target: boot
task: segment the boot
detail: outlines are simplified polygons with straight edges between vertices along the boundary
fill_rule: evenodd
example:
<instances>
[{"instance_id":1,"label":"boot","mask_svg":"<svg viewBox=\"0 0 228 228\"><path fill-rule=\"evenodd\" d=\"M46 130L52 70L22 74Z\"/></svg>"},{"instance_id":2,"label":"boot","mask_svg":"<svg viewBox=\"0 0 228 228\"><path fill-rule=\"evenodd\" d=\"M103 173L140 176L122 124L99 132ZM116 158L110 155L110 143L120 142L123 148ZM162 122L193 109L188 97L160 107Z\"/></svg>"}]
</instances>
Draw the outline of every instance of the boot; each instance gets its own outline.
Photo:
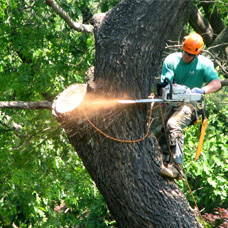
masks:
<instances>
[{"instance_id":1,"label":"boot","mask_svg":"<svg viewBox=\"0 0 228 228\"><path fill-rule=\"evenodd\" d=\"M180 172L181 170L181 166L179 163L177 168L176 165L172 163L169 163L166 168L163 164L162 166L161 175L167 177L169 177L175 179L181 180L183 176L182 176Z\"/></svg>"}]
</instances>

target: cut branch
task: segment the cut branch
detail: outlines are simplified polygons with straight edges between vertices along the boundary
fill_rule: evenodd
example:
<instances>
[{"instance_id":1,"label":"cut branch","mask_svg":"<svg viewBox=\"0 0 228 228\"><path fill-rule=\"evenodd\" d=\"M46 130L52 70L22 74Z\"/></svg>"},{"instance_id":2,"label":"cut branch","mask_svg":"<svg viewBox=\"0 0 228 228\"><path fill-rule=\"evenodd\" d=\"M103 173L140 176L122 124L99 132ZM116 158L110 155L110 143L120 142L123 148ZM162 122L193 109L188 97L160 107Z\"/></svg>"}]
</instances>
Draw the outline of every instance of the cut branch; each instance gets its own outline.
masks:
<instances>
[{"instance_id":1,"label":"cut branch","mask_svg":"<svg viewBox=\"0 0 228 228\"><path fill-rule=\"evenodd\" d=\"M93 26L91 25L89 25L78 23L75 22L54 0L45 0L45 3L53 9L67 24L70 28L75 30L79 32L89 33L93 33Z\"/></svg>"},{"instance_id":2,"label":"cut branch","mask_svg":"<svg viewBox=\"0 0 228 228\"><path fill-rule=\"evenodd\" d=\"M55 104L54 110L57 109L59 113L66 111L72 110L79 105L79 102L81 102L83 97L85 93L86 85L84 84L74 84L68 88L64 94L67 93L67 100L58 99L61 100L61 104L57 108ZM0 101L0 109L4 108L15 109L32 109L30 110L39 109L48 109L52 110L52 102L46 101L27 102L19 101ZM228 79L223 79L225 80L221 80L222 87L223 86L228 86Z\"/></svg>"},{"instance_id":3,"label":"cut branch","mask_svg":"<svg viewBox=\"0 0 228 228\"><path fill-rule=\"evenodd\" d=\"M15 101L0 101L0 108L4 108L19 109L52 109L52 103L48 101L41 101L31 102Z\"/></svg>"}]
</instances>

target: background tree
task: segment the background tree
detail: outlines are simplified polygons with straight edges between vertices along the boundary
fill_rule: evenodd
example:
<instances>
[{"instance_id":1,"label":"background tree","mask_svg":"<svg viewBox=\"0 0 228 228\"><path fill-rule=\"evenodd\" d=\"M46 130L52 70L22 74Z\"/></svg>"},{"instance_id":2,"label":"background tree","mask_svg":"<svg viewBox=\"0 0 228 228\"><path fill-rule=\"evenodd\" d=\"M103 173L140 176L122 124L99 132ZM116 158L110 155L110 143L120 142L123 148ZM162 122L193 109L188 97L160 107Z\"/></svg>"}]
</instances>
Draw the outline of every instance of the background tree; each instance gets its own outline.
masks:
<instances>
[{"instance_id":1,"label":"background tree","mask_svg":"<svg viewBox=\"0 0 228 228\"><path fill-rule=\"evenodd\" d=\"M7 109L2 109L1 116L1 183L1 225L5 226L13 223L21 227L30 225L37 226L55 227L68 225L75 226L79 224L83 227L107 226L111 223L105 205L91 180L88 176L76 154L68 144L64 134L53 119L48 111L42 110L38 111ZM76 33L46 5L39 1L25 1L5 1L1 0L1 42L3 47L0 51L1 59L1 100L7 101L12 100L34 101L46 99L52 103L54 97L68 85L77 82L84 82L84 75L86 70L93 65L93 36L85 33ZM207 142L209 151L213 142L214 148L211 153L216 155L218 147L221 156L212 169L208 168L216 160L204 157L200 162L205 163L200 170L198 164L193 162L189 163L188 175L192 180L193 189L211 190L210 198L216 206L225 206L225 200L227 167L225 162L227 158L227 130L223 116L227 110L215 108L221 117L216 119L215 114L211 112L211 134L208 134ZM88 1L60 2L62 7L74 21L89 22L91 15L99 9L104 12L115 5L116 1L103 1L93 5ZM200 201L200 208L209 206L204 199L208 199L208 195L200 194L201 190L197 190ZM120 112L120 115L124 115L130 110L122 111L118 109L108 113L103 109L103 117L107 119L111 113ZM227 3L221 4L216 3L224 20L227 13L222 7ZM211 138L215 132L219 135L223 134L222 139L211 142ZM196 186L194 179L196 175L199 180L204 180L203 185ZM189 145L188 151L193 150L194 139L188 141ZM220 169L217 173L218 180L211 177L212 173ZM145 127L147 120L142 118L140 125ZM220 71L225 63L218 62ZM108 86L100 89L108 93ZM26 103L20 103L17 107L25 107ZM144 107L139 117L144 116L145 109ZM185 186L180 182L181 187L185 192ZM122 88L117 85L113 90ZM12 105L4 103L3 107ZM45 184L53 182L52 186ZM220 127L212 129L219 124ZM192 160L190 152L188 157ZM129 131L125 136L130 136ZM136 94L139 98L142 94ZM224 21L225 27L228 23ZM90 15L87 19L85 15ZM196 134L196 129L192 130ZM152 83L148 86L148 90Z\"/></svg>"}]
</instances>

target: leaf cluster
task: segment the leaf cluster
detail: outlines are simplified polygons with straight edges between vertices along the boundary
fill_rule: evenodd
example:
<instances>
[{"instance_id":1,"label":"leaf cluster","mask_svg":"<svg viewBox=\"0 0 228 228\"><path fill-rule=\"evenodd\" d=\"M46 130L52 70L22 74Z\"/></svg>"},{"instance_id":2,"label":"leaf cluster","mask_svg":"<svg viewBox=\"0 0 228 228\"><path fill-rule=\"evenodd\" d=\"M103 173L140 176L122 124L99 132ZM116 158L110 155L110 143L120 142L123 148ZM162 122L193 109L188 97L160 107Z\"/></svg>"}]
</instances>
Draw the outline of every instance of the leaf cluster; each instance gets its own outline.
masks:
<instances>
[{"instance_id":1,"label":"leaf cluster","mask_svg":"<svg viewBox=\"0 0 228 228\"><path fill-rule=\"evenodd\" d=\"M108 210L104 201L73 148L70 145L63 131L58 127L58 123L52 119L48 111L37 112L35 116L31 115L30 111L22 111L17 113L21 116L13 119L18 121L24 115L23 121L24 126L16 135L14 129L7 129L0 127L1 135L0 133L1 146L0 151L1 155L0 160L0 170L1 174L0 179L0 226L2 227L15 225L19 227L63 227L67 225L71 227L77 226L82 227L96 227L98 223L100 227L106 227L112 222ZM29 124L31 121L33 125Z\"/></svg>"},{"instance_id":2,"label":"leaf cluster","mask_svg":"<svg viewBox=\"0 0 228 228\"><path fill-rule=\"evenodd\" d=\"M85 72L93 63L93 37L87 34L80 35L73 33L61 19L57 16L41 1L9 1L1 0L2 9L0 13L0 38L1 45L0 56L1 62L0 79L2 94L1 100L16 100L31 101L39 99L44 99L51 100L67 86L70 84L84 81Z\"/></svg>"},{"instance_id":3,"label":"leaf cluster","mask_svg":"<svg viewBox=\"0 0 228 228\"><path fill-rule=\"evenodd\" d=\"M106 227L115 226L103 199L65 135L49 111L1 110L0 119L0 227L10 227L14 226L23 227ZM48 8L43 1L35 0L0 0L0 86L0 100L21 100L26 101L47 100L51 101L70 84L84 82L87 69L93 65L94 57L94 41L92 35L74 33L65 23L62 19ZM227 207L227 171L228 138L226 117L228 113L225 105L217 106L220 101L227 102L225 95L217 100L209 100L207 111L210 120L204 144L204 151L198 162L193 161L197 142L195 135L199 135L199 126L193 126L191 131L186 131L185 154L185 169L200 208L205 208L205 212L212 212L215 207ZM98 12L106 12L116 4L118 0L60 0L56 2L75 20L85 23L91 23L91 16ZM184 184L180 183L183 190L187 192ZM15 122L20 128L14 127ZM187 197L191 203L191 198Z\"/></svg>"},{"instance_id":4,"label":"leaf cluster","mask_svg":"<svg viewBox=\"0 0 228 228\"><path fill-rule=\"evenodd\" d=\"M68 142L67 138L50 112L45 110L2 110L0 112L0 198L0 227L78 227L106 227L112 223L112 219L102 197L87 172L77 154ZM94 40L92 35L74 33L43 1L21 0L14 0L10 1L0 0L0 42L1 46L0 55L0 100L30 101L45 100L53 101L55 97L69 85L84 82L87 69L93 65L94 57ZM85 15L98 11L99 4L106 4L106 1L78 1L61 1L62 5L75 20L90 20Z\"/></svg>"},{"instance_id":5,"label":"leaf cluster","mask_svg":"<svg viewBox=\"0 0 228 228\"><path fill-rule=\"evenodd\" d=\"M184 151L185 157L184 169L192 190L197 202L198 206L203 212L212 213L215 208L228 208L228 202L227 200L228 196L228 144L228 125L227 118L228 110L226 105L228 102L226 94L228 88L224 88L223 90L216 94L216 96L210 96L207 100L207 105L206 112L208 119L208 125L203 146L203 150L198 160L196 162L194 159L200 133L200 125L193 126L189 129L185 130L185 147ZM180 183L181 188L186 192L189 192L184 183ZM193 200L189 194L187 197L194 207Z\"/></svg>"}]
</instances>

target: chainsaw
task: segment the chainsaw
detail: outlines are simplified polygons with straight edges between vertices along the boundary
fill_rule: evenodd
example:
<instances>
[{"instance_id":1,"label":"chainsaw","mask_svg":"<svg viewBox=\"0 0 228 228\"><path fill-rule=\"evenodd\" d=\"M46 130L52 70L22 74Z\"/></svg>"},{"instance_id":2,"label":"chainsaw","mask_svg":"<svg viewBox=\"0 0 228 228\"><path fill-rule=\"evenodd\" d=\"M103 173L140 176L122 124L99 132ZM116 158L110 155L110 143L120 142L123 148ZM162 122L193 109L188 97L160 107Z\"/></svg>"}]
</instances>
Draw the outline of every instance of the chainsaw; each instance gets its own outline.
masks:
<instances>
[{"instance_id":1,"label":"chainsaw","mask_svg":"<svg viewBox=\"0 0 228 228\"><path fill-rule=\"evenodd\" d=\"M198 93L193 93L187 86L183 85L176 84L172 84L170 80L166 78L164 82L160 83L157 84L157 94L159 98L155 98L151 99L150 98L146 99L126 100L118 100L118 103L125 104L145 103L160 102L168 103L175 102L183 102L187 103L192 102L202 101L203 97L203 95Z\"/></svg>"},{"instance_id":2,"label":"chainsaw","mask_svg":"<svg viewBox=\"0 0 228 228\"><path fill-rule=\"evenodd\" d=\"M118 103L125 104L147 103L158 102L168 103L177 102L199 102L198 105L201 105L200 110L201 108L202 114L202 120L200 136L199 141L196 152L195 160L197 160L200 155L201 152L204 139L205 132L207 127L208 120L205 115L205 111L203 103L203 95L198 93L193 93L187 86L183 85L176 84L172 84L170 80L166 78L163 83L158 83L157 86L157 94L160 98L149 99L127 100L118 100Z\"/></svg>"}]
</instances>

